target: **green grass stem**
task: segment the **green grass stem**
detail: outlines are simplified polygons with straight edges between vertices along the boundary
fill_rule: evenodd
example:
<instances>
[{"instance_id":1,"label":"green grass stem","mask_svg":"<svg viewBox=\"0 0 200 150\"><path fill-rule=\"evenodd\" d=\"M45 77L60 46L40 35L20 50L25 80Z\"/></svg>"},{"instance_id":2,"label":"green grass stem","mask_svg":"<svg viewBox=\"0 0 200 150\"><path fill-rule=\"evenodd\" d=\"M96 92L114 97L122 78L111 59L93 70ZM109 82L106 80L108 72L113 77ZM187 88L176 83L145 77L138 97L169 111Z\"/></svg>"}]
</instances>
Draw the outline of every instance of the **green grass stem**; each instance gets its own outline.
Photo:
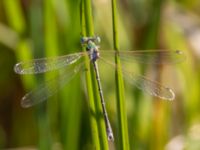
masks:
<instances>
[{"instance_id":1,"label":"green grass stem","mask_svg":"<svg viewBox=\"0 0 200 150\"><path fill-rule=\"evenodd\" d=\"M85 9L84 7L85 14L84 12L85 16L85 23L86 25L85 24L86 30L86 35L90 36L94 36L94 31L93 22L92 9L91 4L91 0L82 0L84 1L84 5Z\"/></svg>"},{"instance_id":2,"label":"green grass stem","mask_svg":"<svg viewBox=\"0 0 200 150\"><path fill-rule=\"evenodd\" d=\"M122 150L129 150L129 144L128 131L128 127L126 111L125 101L124 90L124 86L122 74L121 69L120 60L116 54L115 61L116 65L118 69L116 70L115 74L116 88L117 106L118 124L118 142L117 149ZM117 7L116 0L112 0L112 15L113 33L113 40L114 48L117 52L119 49L119 35L117 23Z\"/></svg>"},{"instance_id":3,"label":"green grass stem","mask_svg":"<svg viewBox=\"0 0 200 150\"><path fill-rule=\"evenodd\" d=\"M88 59L86 56L85 65L87 69L86 74L86 83L89 103L90 117L90 123L92 135L92 139L95 149L100 150L100 144L99 140L98 127L96 119L94 115L96 111L94 99L92 83L91 77L91 73L89 61L89 57ZM81 3L81 24L82 36L86 36L86 32L87 32L88 25L86 25L86 11L87 7L85 6L86 4L86 0L82 0ZM90 32L92 32L91 30Z\"/></svg>"},{"instance_id":4,"label":"green grass stem","mask_svg":"<svg viewBox=\"0 0 200 150\"><path fill-rule=\"evenodd\" d=\"M27 29L27 27L25 19L19 0L14 1L12 0L5 0L1 2L3 2L3 5L9 26L16 32L19 38L18 43L16 43L15 52L17 60L18 61L24 61L29 60L33 58L31 51L31 45L30 41L23 36L25 33ZM16 119L13 118L13 127L12 139L10 140L15 141L12 143L30 143L31 140L32 142L31 135L30 136L29 132L25 132L24 136L23 138L19 138L20 133L24 133L24 131L27 126L25 126L24 125L27 120L27 119L20 118ZM23 86L24 86L26 90L30 90L35 84L35 80L34 76L30 75L31 76L20 76L20 77L22 80ZM24 126L25 127L23 128L19 128L16 130L14 130L16 125L20 126ZM20 99L16 99L18 100L18 107L20 104ZM31 123L33 122L28 122ZM20 125L18 124L21 123Z\"/></svg>"},{"instance_id":5,"label":"green grass stem","mask_svg":"<svg viewBox=\"0 0 200 150\"><path fill-rule=\"evenodd\" d=\"M58 44L58 37L57 32L56 19L54 14L52 2L48 0L45 0L44 3L44 44L45 50L44 48L45 57L50 57L59 55L58 49L59 51ZM55 132L53 132L57 126L58 122L58 103L57 94L56 94L52 97L48 98L47 105L47 115L49 123L49 129L52 134L52 140L55 141L57 140ZM56 73L58 72L53 72L45 74L45 79L47 82L52 79L59 74ZM53 86L57 86L55 83Z\"/></svg>"},{"instance_id":6,"label":"green grass stem","mask_svg":"<svg viewBox=\"0 0 200 150\"><path fill-rule=\"evenodd\" d=\"M4 1L5 12L7 16L9 24L17 33L17 34L22 35L26 32L26 26L25 19L22 12L22 8L20 6L20 1L18 0L14 1L10 0L4 0L3 3ZM17 45L16 49L16 53L18 61L22 61L29 60L33 58L32 56L30 42L26 39L21 37ZM34 85L34 80L33 76L28 76L30 77L22 77L24 84L27 89Z\"/></svg>"},{"instance_id":7,"label":"green grass stem","mask_svg":"<svg viewBox=\"0 0 200 150\"><path fill-rule=\"evenodd\" d=\"M145 49L149 49L149 48L151 49L156 47L157 45L160 26L160 18L163 1L161 0L153 0L151 3L151 13L150 11L151 16L147 27L147 33L145 35L144 44L143 42L144 48Z\"/></svg>"},{"instance_id":8,"label":"green grass stem","mask_svg":"<svg viewBox=\"0 0 200 150\"><path fill-rule=\"evenodd\" d=\"M164 129L166 123L167 125L168 123L167 119L164 119L163 114L163 113L166 109L165 104L164 106L161 100L157 98L153 98L155 99L153 102L153 109L152 124L152 128L149 129L150 142L150 148L153 149L157 150L162 149L162 148L164 144L167 132L164 132L168 130L166 129ZM145 41L146 48L157 48L159 45L160 47L159 39L160 27L161 17L162 11L161 13L162 8L162 4L165 2L162 0L153 0L151 8L152 8L152 18L151 18L148 30L147 38ZM159 66L161 67L157 67L156 77L156 81L161 82L162 76L163 67Z\"/></svg>"},{"instance_id":9,"label":"green grass stem","mask_svg":"<svg viewBox=\"0 0 200 150\"><path fill-rule=\"evenodd\" d=\"M86 71L86 76L87 86L89 98L90 112L90 116L92 132L92 138L96 149L107 150L108 148L108 144L106 132L105 123L103 119L102 112L102 108L100 99L97 86L96 78L93 70L91 64L90 65L88 58L86 61L86 66L88 69L87 73ZM94 36L94 31L93 22L91 5L91 1L89 0L85 0L83 1L82 2L82 27L82 35L85 36Z\"/></svg>"},{"instance_id":10,"label":"green grass stem","mask_svg":"<svg viewBox=\"0 0 200 150\"><path fill-rule=\"evenodd\" d=\"M34 58L45 57L45 39L43 27L44 23L43 18L44 20L43 8L38 1L33 1L32 0L30 9L28 13L29 13L30 31L32 42L34 46L33 54ZM44 150L52 149L51 148L53 144L52 141L52 137L50 128L50 124L46 109L46 103L42 103L38 105L37 105L35 110L37 122L38 132L38 145L39 149ZM41 76L36 76L36 84L38 85L45 80L44 77L45 77L44 74L39 75Z\"/></svg>"},{"instance_id":11,"label":"green grass stem","mask_svg":"<svg viewBox=\"0 0 200 150\"><path fill-rule=\"evenodd\" d=\"M59 101L60 106L61 120L60 119L61 127L60 131L61 133L61 140L63 145L63 149L71 149L73 150L80 149L79 144L79 140L81 140L80 135L80 130L82 106L83 101L82 96L80 85L80 74L78 73L64 88L61 92L60 97L61 101ZM78 3L79 5L79 0L74 0L76 1L64 1L58 2L58 4L62 9L61 4L66 10L65 17L65 19L68 21L64 21L62 25L63 25L64 29L62 30L64 31L62 35L64 40L64 44L59 48L63 51L64 55L71 53L75 53L80 47L79 43L78 45L79 40L80 26L80 12L79 14L80 9ZM62 10L62 12L65 12L65 11Z\"/></svg>"}]
</instances>

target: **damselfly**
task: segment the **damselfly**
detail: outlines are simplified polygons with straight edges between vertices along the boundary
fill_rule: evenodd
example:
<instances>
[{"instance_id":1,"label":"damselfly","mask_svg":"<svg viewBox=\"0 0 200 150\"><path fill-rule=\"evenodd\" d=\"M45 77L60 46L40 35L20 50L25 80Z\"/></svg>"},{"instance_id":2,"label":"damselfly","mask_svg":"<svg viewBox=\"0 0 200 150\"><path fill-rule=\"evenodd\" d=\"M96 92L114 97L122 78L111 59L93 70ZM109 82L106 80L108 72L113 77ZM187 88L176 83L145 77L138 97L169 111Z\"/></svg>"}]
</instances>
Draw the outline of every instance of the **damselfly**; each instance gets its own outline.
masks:
<instances>
[{"instance_id":1,"label":"damselfly","mask_svg":"<svg viewBox=\"0 0 200 150\"><path fill-rule=\"evenodd\" d=\"M55 70L60 69L64 67L68 69L60 78L58 86L56 88L54 82L49 82L45 84L40 85L37 89L30 92L25 95L22 99L21 103L22 107L30 107L41 102L45 100L54 94L58 89L62 87L68 82L79 72L83 70L84 66L84 57L88 57L93 66L98 86L102 107L107 133L108 140L114 140L113 134L109 119L107 114L103 92L100 80L99 72L98 67L97 60L101 60L117 69L114 63L110 62L109 58L109 56L114 56L118 55L119 59L123 62L123 61L130 62L136 61L142 63L149 63L149 61L145 61L148 59L152 63L156 64L169 63L175 63L179 62L183 60L184 56L182 52L178 50L173 51L163 50L149 50L127 51L119 51L121 52L110 50L107 51L103 50L99 51L100 37L82 37L81 42L86 48L87 52L80 52L58 57L50 58L44 58L36 59L26 62L21 62L15 65L14 69L16 73L21 74L37 74ZM122 68L123 77L140 89L154 96L156 96L162 99L173 100L175 96L174 92L170 88L163 86L157 82L150 80L143 76L137 75L132 72L127 71L123 66Z\"/></svg>"}]
</instances>

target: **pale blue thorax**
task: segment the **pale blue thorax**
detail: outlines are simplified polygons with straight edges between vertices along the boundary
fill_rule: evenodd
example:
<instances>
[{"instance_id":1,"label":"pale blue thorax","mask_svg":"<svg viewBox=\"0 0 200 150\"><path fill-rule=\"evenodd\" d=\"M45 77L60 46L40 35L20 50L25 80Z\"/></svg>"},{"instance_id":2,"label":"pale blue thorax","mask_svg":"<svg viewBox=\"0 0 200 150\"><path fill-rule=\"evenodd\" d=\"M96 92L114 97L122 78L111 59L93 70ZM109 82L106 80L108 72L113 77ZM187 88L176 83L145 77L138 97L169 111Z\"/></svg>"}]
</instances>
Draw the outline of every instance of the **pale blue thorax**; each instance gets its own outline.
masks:
<instances>
[{"instance_id":1,"label":"pale blue thorax","mask_svg":"<svg viewBox=\"0 0 200 150\"><path fill-rule=\"evenodd\" d=\"M90 60L94 62L98 59L100 54L99 53L99 46L96 44L100 43L100 37L84 37L82 38L81 39L81 43L86 45L86 49L88 53Z\"/></svg>"}]
</instances>

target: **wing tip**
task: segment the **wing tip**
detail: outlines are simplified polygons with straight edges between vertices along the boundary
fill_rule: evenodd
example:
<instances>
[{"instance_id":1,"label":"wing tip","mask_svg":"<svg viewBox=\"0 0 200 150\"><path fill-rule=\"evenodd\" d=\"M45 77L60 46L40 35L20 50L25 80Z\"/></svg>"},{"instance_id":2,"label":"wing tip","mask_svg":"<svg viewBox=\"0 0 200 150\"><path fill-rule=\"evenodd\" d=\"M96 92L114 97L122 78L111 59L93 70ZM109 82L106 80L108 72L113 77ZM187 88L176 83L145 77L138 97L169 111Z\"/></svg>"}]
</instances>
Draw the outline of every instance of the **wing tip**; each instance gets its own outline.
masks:
<instances>
[{"instance_id":1,"label":"wing tip","mask_svg":"<svg viewBox=\"0 0 200 150\"><path fill-rule=\"evenodd\" d=\"M160 96L158 97L164 100L173 101L175 98L175 94L171 88L166 87L167 92L168 94L167 95L169 96Z\"/></svg>"},{"instance_id":2,"label":"wing tip","mask_svg":"<svg viewBox=\"0 0 200 150\"><path fill-rule=\"evenodd\" d=\"M173 101L175 98L175 94L171 88L167 88L170 93L171 93L171 97L168 98L169 101Z\"/></svg>"},{"instance_id":3,"label":"wing tip","mask_svg":"<svg viewBox=\"0 0 200 150\"><path fill-rule=\"evenodd\" d=\"M32 106L30 103L30 101L31 100L27 99L26 95L22 98L21 102L21 106L24 108L28 108Z\"/></svg>"},{"instance_id":4,"label":"wing tip","mask_svg":"<svg viewBox=\"0 0 200 150\"><path fill-rule=\"evenodd\" d=\"M23 74L22 67L21 68L21 63L16 63L18 64L15 64L14 68L14 72L18 74Z\"/></svg>"},{"instance_id":5,"label":"wing tip","mask_svg":"<svg viewBox=\"0 0 200 150\"><path fill-rule=\"evenodd\" d=\"M163 100L173 101L175 98L175 94L171 88L165 87L165 92L164 93L166 94L162 95L156 94L155 93L151 93L152 95L157 97Z\"/></svg>"}]
</instances>

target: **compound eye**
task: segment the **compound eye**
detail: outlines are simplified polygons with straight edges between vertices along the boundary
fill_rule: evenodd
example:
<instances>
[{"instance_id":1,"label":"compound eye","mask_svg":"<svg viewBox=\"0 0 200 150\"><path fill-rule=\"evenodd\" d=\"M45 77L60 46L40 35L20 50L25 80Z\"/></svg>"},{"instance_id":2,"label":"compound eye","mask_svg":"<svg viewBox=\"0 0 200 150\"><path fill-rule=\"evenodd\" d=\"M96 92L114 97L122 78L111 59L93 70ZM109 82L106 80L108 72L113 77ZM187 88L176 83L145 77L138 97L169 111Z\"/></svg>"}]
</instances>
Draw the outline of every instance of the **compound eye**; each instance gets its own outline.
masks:
<instances>
[{"instance_id":1,"label":"compound eye","mask_svg":"<svg viewBox=\"0 0 200 150\"><path fill-rule=\"evenodd\" d=\"M88 40L88 38L86 37L82 37L80 40L81 44L85 44Z\"/></svg>"},{"instance_id":2,"label":"compound eye","mask_svg":"<svg viewBox=\"0 0 200 150\"><path fill-rule=\"evenodd\" d=\"M100 43L101 41L100 37L98 36L96 36L95 41L96 43Z\"/></svg>"}]
</instances>

